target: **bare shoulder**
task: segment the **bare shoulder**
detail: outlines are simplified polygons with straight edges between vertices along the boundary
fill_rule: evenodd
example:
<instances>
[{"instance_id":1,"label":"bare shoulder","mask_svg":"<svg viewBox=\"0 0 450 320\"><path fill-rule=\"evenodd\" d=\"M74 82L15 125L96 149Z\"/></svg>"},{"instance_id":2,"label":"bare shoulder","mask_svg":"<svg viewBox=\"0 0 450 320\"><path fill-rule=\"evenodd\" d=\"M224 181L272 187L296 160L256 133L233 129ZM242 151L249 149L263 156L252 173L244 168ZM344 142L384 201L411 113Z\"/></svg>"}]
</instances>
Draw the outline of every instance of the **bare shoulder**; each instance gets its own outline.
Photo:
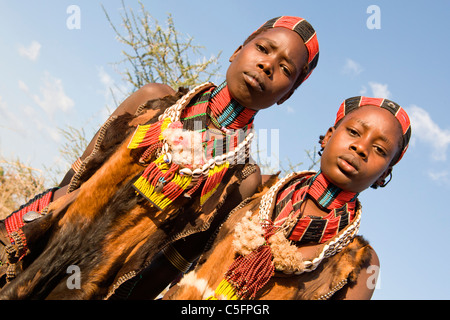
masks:
<instances>
[{"instance_id":1,"label":"bare shoulder","mask_svg":"<svg viewBox=\"0 0 450 320\"><path fill-rule=\"evenodd\" d=\"M120 115L126 113L134 114L140 105L145 103L150 100L162 98L166 96L175 94L177 92L169 86L165 84L157 83L150 83L143 86L139 89L133 93L120 104L113 114L116 115Z\"/></svg>"},{"instance_id":2,"label":"bare shoulder","mask_svg":"<svg viewBox=\"0 0 450 320\"><path fill-rule=\"evenodd\" d=\"M376 252L373 248L372 246L369 246L371 255L370 265L378 266L378 267L380 266L380 262L378 256Z\"/></svg>"},{"instance_id":3,"label":"bare shoulder","mask_svg":"<svg viewBox=\"0 0 450 320\"><path fill-rule=\"evenodd\" d=\"M242 180L239 186L231 192L227 198L227 200L222 207L222 209L229 212L245 199L254 195L261 183L261 174L259 166L255 165L247 167L248 171L246 169L240 173L244 176L242 176Z\"/></svg>"},{"instance_id":4,"label":"bare shoulder","mask_svg":"<svg viewBox=\"0 0 450 320\"><path fill-rule=\"evenodd\" d=\"M254 164L253 168L253 172L244 179L243 180L239 188L239 192L241 196L242 199L246 199L246 198L251 196L256 192L257 188L261 185L262 181L261 171L259 166Z\"/></svg>"},{"instance_id":5,"label":"bare shoulder","mask_svg":"<svg viewBox=\"0 0 450 320\"><path fill-rule=\"evenodd\" d=\"M165 84L159 83L149 83L140 88L138 91L142 91L142 94L148 96L150 101L150 99L154 99L161 98L168 95L173 95L175 92L175 90L169 86Z\"/></svg>"},{"instance_id":6,"label":"bare shoulder","mask_svg":"<svg viewBox=\"0 0 450 320\"><path fill-rule=\"evenodd\" d=\"M379 274L380 268L380 261L376 252L371 246L369 246L370 260L366 263L365 263L361 269L354 285L348 286L341 290L335 295L334 299L347 300L370 300L375 290Z\"/></svg>"}]
</instances>

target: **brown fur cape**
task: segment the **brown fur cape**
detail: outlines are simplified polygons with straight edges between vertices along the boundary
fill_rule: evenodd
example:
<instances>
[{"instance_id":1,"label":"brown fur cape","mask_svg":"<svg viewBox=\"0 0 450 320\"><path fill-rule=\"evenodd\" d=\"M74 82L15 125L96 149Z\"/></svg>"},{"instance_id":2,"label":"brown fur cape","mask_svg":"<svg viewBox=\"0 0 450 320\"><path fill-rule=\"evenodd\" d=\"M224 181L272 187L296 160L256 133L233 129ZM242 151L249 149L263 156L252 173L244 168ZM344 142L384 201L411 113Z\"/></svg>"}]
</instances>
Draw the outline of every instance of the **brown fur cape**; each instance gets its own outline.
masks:
<instances>
[{"instance_id":1,"label":"brown fur cape","mask_svg":"<svg viewBox=\"0 0 450 320\"><path fill-rule=\"evenodd\" d=\"M371 246L360 236L356 236L349 245L340 252L322 261L318 268L311 272L305 272L299 275L287 275L277 272L258 293L255 299L268 300L303 300L328 299L332 297L334 293L346 286L351 286L355 283L361 268L369 263L371 256ZM236 255L233 245L235 227L250 210L254 215L258 210L262 196L267 192L270 182L269 185L236 208L219 230L216 238L209 249L200 257L198 264L194 270L184 276L180 283L172 288L164 298L176 300L201 299L206 299L214 294L214 290L218 287L229 267L235 259Z\"/></svg>"},{"instance_id":2,"label":"brown fur cape","mask_svg":"<svg viewBox=\"0 0 450 320\"><path fill-rule=\"evenodd\" d=\"M186 91L179 91L176 95L150 101L135 115L126 114L110 120L102 130L93 153L84 161L81 173L76 174L71 183L71 192L50 205L47 215L23 226L23 231L27 238L29 252L20 262L22 270L14 280L6 284L0 292L0 299L102 299L120 295L120 289L132 287L136 276L142 270L149 265L155 255L168 244L191 234L207 230L215 217L224 215L222 206L230 193L237 189L242 179L240 173L248 164L241 164L230 167L216 192L201 207L199 203L201 188L194 193L191 199L180 197L163 211L158 211L143 197L137 195L132 185L145 168L137 162L144 150L128 150L127 146L136 125L156 122L158 117L168 107L174 104ZM71 275L67 270L72 265L76 265L81 272L81 289L68 290L67 281Z\"/></svg>"}]
</instances>

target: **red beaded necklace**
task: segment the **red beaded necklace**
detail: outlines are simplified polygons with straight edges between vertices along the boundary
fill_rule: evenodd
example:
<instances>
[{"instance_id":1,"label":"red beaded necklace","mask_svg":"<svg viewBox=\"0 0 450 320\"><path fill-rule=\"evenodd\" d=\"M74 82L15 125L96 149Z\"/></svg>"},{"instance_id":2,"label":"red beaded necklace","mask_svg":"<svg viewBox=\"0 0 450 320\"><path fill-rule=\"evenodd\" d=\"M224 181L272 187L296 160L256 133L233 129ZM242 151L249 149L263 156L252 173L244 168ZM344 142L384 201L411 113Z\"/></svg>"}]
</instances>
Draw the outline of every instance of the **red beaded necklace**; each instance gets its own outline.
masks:
<instances>
[{"instance_id":1,"label":"red beaded necklace","mask_svg":"<svg viewBox=\"0 0 450 320\"><path fill-rule=\"evenodd\" d=\"M133 185L135 189L162 211L183 193L189 198L202 184L200 202L201 206L208 200L218 187L229 166L239 163L244 163L249 156L249 152L253 119L256 112L240 106L229 94L225 81L221 86L215 87L211 84L207 83L192 90L165 112L157 123L138 127L128 147L131 149L147 147L140 160L142 163L151 162ZM218 129L214 130L208 130L208 117ZM193 188L191 182L193 178L195 182ZM155 154L156 160L151 160ZM236 127L240 130L231 130Z\"/></svg>"},{"instance_id":2,"label":"red beaded necklace","mask_svg":"<svg viewBox=\"0 0 450 320\"><path fill-rule=\"evenodd\" d=\"M292 181L277 197L277 203L274 210L276 218L274 224L279 225L289 216L296 217L297 222L290 232L288 239L298 243L314 242L319 243L323 243L329 240L352 221L355 215L356 198L358 194L353 192L345 191L330 183L328 179L319 171L313 176L305 177ZM326 216L320 217L303 214L300 209L307 196L311 199L323 210L329 212Z\"/></svg>"},{"instance_id":3,"label":"red beaded necklace","mask_svg":"<svg viewBox=\"0 0 450 320\"><path fill-rule=\"evenodd\" d=\"M183 111L181 117L184 129L193 130L200 128L195 128L194 124L197 120L202 122L202 130L207 129L205 123L206 117L209 117L216 127L224 131L231 129L244 129L252 125L255 116L257 111L245 107L241 105L233 98L231 96L228 89L227 83L223 82L221 85L211 88L198 97L198 99Z\"/></svg>"},{"instance_id":4,"label":"red beaded necklace","mask_svg":"<svg viewBox=\"0 0 450 320\"><path fill-rule=\"evenodd\" d=\"M285 227L292 224L287 222L297 218L297 222L290 230L286 230L287 239L297 244L304 241L322 243L332 238L355 218L356 193L344 191L331 184L320 171L318 173L290 181L276 197L276 204L273 210L274 222L264 221L264 237L265 243L255 249L247 255L238 255L226 273L220 292L225 291L229 292L241 299L254 298L257 293L273 276L275 269L272 249L270 244L272 237ZM301 205L305 200L307 196L314 200L322 209L330 210L329 214L324 217L318 217L306 216L300 211Z\"/></svg>"}]
</instances>

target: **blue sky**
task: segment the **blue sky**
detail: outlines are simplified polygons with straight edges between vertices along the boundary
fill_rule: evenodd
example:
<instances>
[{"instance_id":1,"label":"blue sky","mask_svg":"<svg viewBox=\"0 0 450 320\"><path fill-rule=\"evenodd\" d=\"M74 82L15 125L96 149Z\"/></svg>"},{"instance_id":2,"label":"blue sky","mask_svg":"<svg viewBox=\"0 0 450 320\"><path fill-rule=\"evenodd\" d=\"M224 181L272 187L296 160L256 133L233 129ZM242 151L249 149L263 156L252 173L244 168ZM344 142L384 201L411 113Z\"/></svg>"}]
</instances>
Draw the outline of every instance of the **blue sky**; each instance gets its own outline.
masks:
<instances>
[{"instance_id":1,"label":"blue sky","mask_svg":"<svg viewBox=\"0 0 450 320\"><path fill-rule=\"evenodd\" d=\"M448 61L449 43L448 38L450 1L371 1L266 1L232 0L217 2L196 0L186 1L143 1L148 11L163 25L168 13L172 14L177 30L194 38L195 44L205 46L203 54L208 57L222 51L220 61L221 73L214 82L220 83L228 65L228 58L247 36L268 19L281 15L296 15L306 18L317 30L320 48L319 66L287 103L259 112L255 122L257 130L267 130L269 136L279 137L278 144L270 144L266 154L275 153L281 164L304 162L303 169L310 163L304 152L317 146L318 136L324 133L333 122L338 107L344 99L361 94L392 99L404 107L412 118L413 132L410 148L402 161L394 169L392 180L387 188L362 192L363 217L360 231L373 245L381 261L380 280L373 299L450 299L448 266L450 255L445 243L450 220L444 201L450 190L450 140L449 81L450 67ZM101 8L102 3L116 25L120 24L121 2L117 0L97 1L30 0L14 1L0 0L0 140L0 155L9 159L17 157L36 168L63 165L58 149L64 141L58 129L70 126L84 129L90 137L115 106L111 93L111 87L120 101L125 97L116 88L128 89L112 64L121 60L123 46L118 42ZM67 28L67 21L71 15L70 5L77 5L80 10L79 30ZM379 7L379 28L369 28L374 12L367 9L372 5ZM130 0L124 3L138 11L138 1ZM278 163L274 160L271 165L276 169Z\"/></svg>"}]
</instances>

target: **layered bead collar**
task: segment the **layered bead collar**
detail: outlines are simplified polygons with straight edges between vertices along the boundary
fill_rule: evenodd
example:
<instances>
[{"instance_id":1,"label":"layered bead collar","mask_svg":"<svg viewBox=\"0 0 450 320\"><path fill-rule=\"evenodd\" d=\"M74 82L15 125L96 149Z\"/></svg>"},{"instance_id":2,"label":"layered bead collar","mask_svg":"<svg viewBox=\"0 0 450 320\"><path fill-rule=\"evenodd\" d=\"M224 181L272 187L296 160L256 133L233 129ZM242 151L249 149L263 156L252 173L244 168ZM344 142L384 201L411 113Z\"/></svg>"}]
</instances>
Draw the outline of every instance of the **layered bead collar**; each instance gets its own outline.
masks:
<instances>
[{"instance_id":1,"label":"layered bead collar","mask_svg":"<svg viewBox=\"0 0 450 320\"><path fill-rule=\"evenodd\" d=\"M200 126L195 126L195 121L202 121L201 131L206 128L206 120L208 117L217 129L221 129L222 131L244 129L251 126L257 111L245 107L239 104L230 94L227 83L226 81L219 86L210 88L201 95L187 107L183 111L181 118L184 124L182 128L198 131Z\"/></svg>"},{"instance_id":2,"label":"layered bead collar","mask_svg":"<svg viewBox=\"0 0 450 320\"><path fill-rule=\"evenodd\" d=\"M310 242L323 243L329 240L352 221L355 215L356 198L359 194L343 190L334 185L319 171L315 175L308 177L302 177L291 182L278 194L275 209L275 225L281 225L287 219L295 219L296 222L290 232L288 238L292 241L302 243ZM313 200L319 208L328 213L323 217L318 217L301 212L301 206L307 197Z\"/></svg>"}]
</instances>

